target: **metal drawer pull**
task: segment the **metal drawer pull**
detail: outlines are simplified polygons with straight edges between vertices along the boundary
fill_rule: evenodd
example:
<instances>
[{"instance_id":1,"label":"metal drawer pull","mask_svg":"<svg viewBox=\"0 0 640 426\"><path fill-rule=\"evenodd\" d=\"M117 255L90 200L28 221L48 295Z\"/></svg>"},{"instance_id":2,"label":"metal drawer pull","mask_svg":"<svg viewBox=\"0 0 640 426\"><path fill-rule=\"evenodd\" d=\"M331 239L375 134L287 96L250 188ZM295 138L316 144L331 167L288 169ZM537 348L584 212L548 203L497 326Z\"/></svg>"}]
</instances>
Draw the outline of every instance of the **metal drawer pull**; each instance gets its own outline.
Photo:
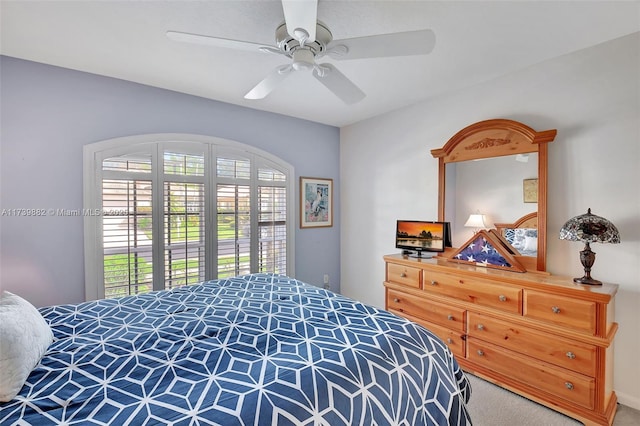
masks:
<instances>
[{"instance_id":1,"label":"metal drawer pull","mask_svg":"<svg viewBox=\"0 0 640 426\"><path fill-rule=\"evenodd\" d=\"M396 303L399 303L400 301L400 299L399 298L395 298L392 300Z\"/></svg>"},{"instance_id":2,"label":"metal drawer pull","mask_svg":"<svg viewBox=\"0 0 640 426\"><path fill-rule=\"evenodd\" d=\"M451 314L449 314L447 318L449 320L454 320L454 316Z\"/></svg>"},{"instance_id":3,"label":"metal drawer pull","mask_svg":"<svg viewBox=\"0 0 640 426\"><path fill-rule=\"evenodd\" d=\"M479 349L478 351L477 349L477 354L480 356L484 356L484 352L483 351Z\"/></svg>"},{"instance_id":4,"label":"metal drawer pull","mask_svg":"<svg viewBox=\"0 0 640 426\"><path fill-rule=\"evenodd\" d=\"M571 359L575 359L576 357L576 355L570 351L566 353L566 356Z\"/></svg>"},{"instance_id":5,"label":"metal drawer pull","mask_svg":"<svg viewBox=\"0 0 640 426\"><path fill-rule=\"evenodd\" d=\"M570 382L565 382L565 386L568 390L572 390L574 389L574 385Z\"/></svg>"},{"instance_id":6,"label":"metal drawer pull","mask_svg":"<svg viewBox=\"0 0 640 426\"><path fill-rule=\"evenodd\" d=\"M482 324L478 324L477 327L478 330L484 330L484 325Z\"/></svg>"},{"instance_id":7,"label":"metal drawer pull","mask_svg":"<svg viewBox=\"0 0 640 426\"><path fill-rule=\"evenodd\" d=\"M405 278L407 276L405 272L402 272L400 275L401 278Z\"/></svg>"},{"instance_id":8,"label":"metal drawer pull","mask_svg":"<svg viewBox=\"0 0 640 426\"><path fill-rule=\"evenodd\" d=\"M501 302L505 302L507 299L507 297L503 295L501 295L500 294L499 299Z\"/></svg>"},{"instance_id":9,"label":"metal drawer pull","mask_svg":"<svg viewBox=\"0 0 640 426\"><path fill-rule=\"evenodd\" d=\"M559 307L555 306L554 305L551 309L553 313L558 314L559 314L561 310L560 309Z\"/></svg>"},{"instance_id":10,"label":"metal drawer pull","mask_svg":"<svg viewBox=\"0 0 640 426\"><path fill-rule=\"evenodd\" d=\"M437 281L433 280L431 280L431 285L435 285L433 286L437 285Z\"/></svg>"},{"instance_id":11,"label":"metal drawer pull","mask_svg":"<svg viewBox=\"0 0 640 426\"><path fill-rule=\"evenodd\" d=\"M450 338L448 338L447 341L447 343L452 344L453 342L454 341Z\"/></svg>"}]
</instances>

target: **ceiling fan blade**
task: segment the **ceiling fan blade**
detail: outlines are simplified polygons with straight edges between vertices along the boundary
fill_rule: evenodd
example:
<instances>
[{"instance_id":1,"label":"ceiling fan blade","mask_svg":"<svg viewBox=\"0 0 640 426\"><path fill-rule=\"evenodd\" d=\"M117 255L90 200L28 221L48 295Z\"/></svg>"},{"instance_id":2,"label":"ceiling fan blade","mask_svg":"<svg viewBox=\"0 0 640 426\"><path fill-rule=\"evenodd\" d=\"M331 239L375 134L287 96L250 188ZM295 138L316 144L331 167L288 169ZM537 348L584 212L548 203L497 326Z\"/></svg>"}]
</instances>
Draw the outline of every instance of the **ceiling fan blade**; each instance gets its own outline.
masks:
<instances>
[{"instance_id":1,"label":"ceiling fan blade","mask_svg":"<svg viewBox=\"0 0 640 426\"><path fill-rule=\"evenodd\" d=\"M327 63L317 65L313 72L314 77L344 102L347 104L352 104L358 102L363 99L367 95L352 82L348 78L332 65Z\"/></svg>"},{"instance_id":2,"label":"ceiling fan blade","mask_svg":"<svg viewBox=\"0 0 640 426\"><path fill-rule=\"evenodd\" d=\"M251 42L201 35L174 31L167 31L166 34L168 38L174 41L199 44L232 49L236 49L256 52L259 51L265 51L273 48L263 45Z\"/></svg>"},{"instance_id":3,"label":"ceiling fan blade","mask_svg":"<svg viewBox=\"0 0 640 426\"><path fill-rule=\"evenodd\" d=\"M292 69L292 65L284 65L286 66L281 66L272 71L267 77L260 82L243 97L246 99L261 99L265 97L270 93L283 81L289 76Z\"/></svg>"},{"instance_id":4,"label":"ceiling fan blade","mask_svg":"<svg viewBox=\"0 0 640 426\"><path fill-rule=\"evenodd\" d=\"M317 12L317 0L282 0L283 10L288 33L302 44L315 41L316 34Z\"/></svg>"},{"instance_id":5,"label":"ceiling fan blade","mask_svg":"<svg viewBox=\"0 0 640 426\"><path fill-rule=\"evenodd\" d=\"M413 31L385 34L338 40L334 40L328 48L327 54L332 58L341 60L401 56L405 56L427 54L431 52L435 45L435 34L430 30L418 30Z\"/></svg>"}]
</instances>

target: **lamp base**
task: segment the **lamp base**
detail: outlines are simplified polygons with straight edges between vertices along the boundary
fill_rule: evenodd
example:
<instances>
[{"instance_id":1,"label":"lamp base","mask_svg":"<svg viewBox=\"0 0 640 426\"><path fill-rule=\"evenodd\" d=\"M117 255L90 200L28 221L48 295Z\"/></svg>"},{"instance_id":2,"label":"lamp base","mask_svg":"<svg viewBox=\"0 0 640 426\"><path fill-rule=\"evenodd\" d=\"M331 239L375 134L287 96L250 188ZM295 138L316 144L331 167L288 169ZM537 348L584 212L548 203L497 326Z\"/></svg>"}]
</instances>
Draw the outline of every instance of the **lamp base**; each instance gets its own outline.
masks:
<instances>
[{"instance_id":1,"label":"lamp base","mask_svg":"<svg viewBox=\"0 0 640 426\"><path fill-rule=\"evenodd\" d=\"M584 276L580 278L575 278L572 280L576 283L588 285L602 285L602 281L596 280L590 277Z\"/></svg>"},{"instance_id":2,"label":"lamp base","mask_svg":"<svg viewBox=\"0 0 640 426\"><path fill-rule=\"evenodd\" d=\"M585 241L585 246L584 250L580 252L580 259L582 264L584 268L585 273L583 277L579 278L574 278L573 281L577 283L589 285L602 285L601 281L593 279L591 276L591 268L595 261L595 257L596 253L592 252L590 248L589 241Z\"/></svg>"}]
</instances>

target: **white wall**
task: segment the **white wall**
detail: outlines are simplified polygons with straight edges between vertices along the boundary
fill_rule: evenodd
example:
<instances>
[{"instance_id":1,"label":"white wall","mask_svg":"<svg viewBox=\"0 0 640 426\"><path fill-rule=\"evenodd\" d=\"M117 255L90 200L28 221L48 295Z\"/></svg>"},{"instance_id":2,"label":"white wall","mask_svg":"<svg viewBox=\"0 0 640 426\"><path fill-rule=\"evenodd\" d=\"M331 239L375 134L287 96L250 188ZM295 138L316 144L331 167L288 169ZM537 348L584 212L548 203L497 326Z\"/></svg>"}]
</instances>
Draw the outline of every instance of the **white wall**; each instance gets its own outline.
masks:
<instances>
[{"instance_id":1,"label":"white wall","mask_svg":"<svg viewBox=\"0 0 640 426\"><path fill-rule=\"evenodd\" d=\"M595 47L564 56L488 82L341 129L341 181L342 185L341 274L342 292L346 295L380 307L384 306L384 267L382 255L394 252L395 220L399 218L437 219L437 162L430 154L431 149L440 147L459 130L474 122L494 118L505 118L520 121L537 130L558 129L558 135L549 148L548 249L548 270L556 275L581 276L583 271L578 256L581 244L558 240L557 233L566 220L591 208L593 213L611 220L621 232L622 245L592 245L598 256L591 275L596 278L621 285L616 300L616 320L621 324L615 342L614 387L621 403L640 409L640 368L637 362L640 346L640 32Z\"/></svg>"}]
</instances>

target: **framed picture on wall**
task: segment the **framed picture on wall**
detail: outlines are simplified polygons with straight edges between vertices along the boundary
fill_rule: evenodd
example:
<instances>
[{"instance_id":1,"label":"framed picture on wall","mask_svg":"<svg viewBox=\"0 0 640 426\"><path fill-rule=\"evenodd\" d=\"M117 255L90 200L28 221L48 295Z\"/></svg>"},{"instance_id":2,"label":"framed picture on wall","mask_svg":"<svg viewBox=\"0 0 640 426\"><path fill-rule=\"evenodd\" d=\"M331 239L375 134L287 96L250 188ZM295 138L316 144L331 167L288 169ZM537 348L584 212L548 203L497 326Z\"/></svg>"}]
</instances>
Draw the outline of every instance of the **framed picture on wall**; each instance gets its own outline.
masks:
<instances>
[{"instance_id":1,"label":"framed picture on wall","mask_svg":"<svg viewBox=\"0 0 640 426\"><path fill-rule=\"evenodd\" d=\"M300 228L325 227L331 227L333 224L333 179L306 177L300 177Z\"/></svg>"},{"instance_id":2,"label":"framed picture on wall","mask_svg":"<svg viewBox=\"0 0 640 426\"><path fill-rule=\"evenodd\" d=\"M523 199L524 203L538 203L538 181L537 177L532 179L523 179Z\"/></svg>"}]
</instances>

